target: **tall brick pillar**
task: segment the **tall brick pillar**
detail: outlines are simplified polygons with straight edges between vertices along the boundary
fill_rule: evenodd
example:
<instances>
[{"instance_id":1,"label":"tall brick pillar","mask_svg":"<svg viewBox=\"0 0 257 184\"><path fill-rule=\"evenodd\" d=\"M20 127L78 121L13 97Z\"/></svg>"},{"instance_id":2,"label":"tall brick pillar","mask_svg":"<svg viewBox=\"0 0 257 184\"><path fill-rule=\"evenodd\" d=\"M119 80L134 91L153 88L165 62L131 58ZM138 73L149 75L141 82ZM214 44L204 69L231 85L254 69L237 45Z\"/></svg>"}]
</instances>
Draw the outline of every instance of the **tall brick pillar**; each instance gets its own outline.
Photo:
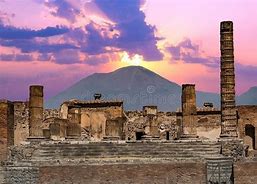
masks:
<instances>
[{"instance_id":1,"label":"tall brick pillar","mask_svg":"<svg viewBox=\"0 0 257 184\"><path fill-rule=\"evenodd\" d=\"M220 82L221 104L221 133L220 137L237 137L237 117L235 105L235 84L234 61L234 57L233 34L233 22L231 21L225 21L220 23L220 48L221 52L220 67Z\"/></svg>"},{"instance_id":2,"label":"tall brick pillar","mask_svg":"<svg viewBox=\"0 0 257 184\"><path fill-rule=\"evenodd\" d=\"M8 147L14 145L14 107L12 103L6 100L0 100L0 161L4 161L7 160L8 152Z\"/></svg>"},{"instance_id":3,"label":"tall brick pillar","mask_svg":"<svg viewBox=\"0 0 257 184\"><path fill-rule=\"evenodd\" d=\"M196 101L195 84L183 84L182 87L182 94L181 98L182 106L182 122L183 134L181 137L189 138L192 137L192 138L197 137L196 124L196 116L197 114Z\"/></svg>"},{"instance_id":4,"label":"tall brick pillar","mask_svg":"<svg viewBox=\"0 0 257 184\"><path fill-rule=\"evenodd\" d=\"M43 121L43 86L35 85L31 86L30 87L29 108L29 136L32 138L39 138L43 137L42 123Z\"/></svg>"}]
</instances>

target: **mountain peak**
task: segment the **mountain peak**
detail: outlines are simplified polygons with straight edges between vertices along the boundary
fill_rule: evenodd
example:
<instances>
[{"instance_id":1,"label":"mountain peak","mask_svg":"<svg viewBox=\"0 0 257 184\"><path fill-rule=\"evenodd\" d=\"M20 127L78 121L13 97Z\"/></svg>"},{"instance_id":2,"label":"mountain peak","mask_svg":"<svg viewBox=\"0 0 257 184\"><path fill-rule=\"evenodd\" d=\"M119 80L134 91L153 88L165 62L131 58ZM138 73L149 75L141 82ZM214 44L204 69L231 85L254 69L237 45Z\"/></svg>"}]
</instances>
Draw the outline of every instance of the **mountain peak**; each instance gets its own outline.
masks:
<instances>
[{"instance_id":1,"label":"mountain peak","mask_svg":"<svg viewBox=\"0 0 257 184\"><path fill-rule=\"evenodd\" d=\"M157 105L159 110L164 111L173 111L180 107L181 93L181 86L175 83L168 80L157 74L152 71L141 66L130 66L121 68L109 73L96 73L85 78L81 80L66 90L60 93L46 102L46 108L58 108L60 104L64 101L71 99L88 100L93 100L93 93L101 93L104 100L113 100L118 99L124 101L124 106L125 110L136 110L140 109L145 105ZM218 106L219 100L219 96L215 94L206 93L198 93L198 104L203 104L204 101L212 102Z\"/></svg>"}]
</instances>

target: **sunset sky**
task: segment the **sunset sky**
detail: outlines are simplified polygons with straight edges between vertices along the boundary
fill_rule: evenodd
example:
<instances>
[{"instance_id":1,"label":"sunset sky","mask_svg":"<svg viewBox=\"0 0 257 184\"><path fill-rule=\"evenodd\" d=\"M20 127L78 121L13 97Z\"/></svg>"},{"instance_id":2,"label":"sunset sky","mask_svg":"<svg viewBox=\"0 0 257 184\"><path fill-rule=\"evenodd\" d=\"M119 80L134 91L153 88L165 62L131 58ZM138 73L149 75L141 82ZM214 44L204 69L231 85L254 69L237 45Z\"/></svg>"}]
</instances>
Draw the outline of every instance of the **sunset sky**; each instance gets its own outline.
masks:
<instances>
[{"instance_id":1,"label":"sunset sky","mask_svg":"<svg viewBox=\"0 0 257 184\"><path fill-rule=\"evenodd\" d=\"M12 100L24 100L28 98L28 85L33 84L41 84L45 86L45 94L46 98L52 97L81 79L96 72L109 72L124 66L139 65L147 68L178 84L187 83L195 83L197 90L219 93L219 23L224 20L232 20L234 25L235 62L237 86L236 87L238 95L257 85L257 0L251 0L111 0L0 0L0 98L6 98Z\"/></svg>"}]
</instances>

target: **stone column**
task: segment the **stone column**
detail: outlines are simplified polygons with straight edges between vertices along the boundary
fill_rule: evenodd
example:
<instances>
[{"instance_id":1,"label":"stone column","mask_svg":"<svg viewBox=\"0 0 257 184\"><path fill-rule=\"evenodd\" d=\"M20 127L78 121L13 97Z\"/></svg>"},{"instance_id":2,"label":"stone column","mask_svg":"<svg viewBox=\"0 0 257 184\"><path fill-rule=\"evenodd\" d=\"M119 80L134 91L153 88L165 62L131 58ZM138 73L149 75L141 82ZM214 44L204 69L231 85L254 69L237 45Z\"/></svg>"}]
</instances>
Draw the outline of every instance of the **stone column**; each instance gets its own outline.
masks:
<instances>
[{"instance_id":1,"label":"stone column","mask_svg":"<svg viewBox=\"0 0 257 184\"><path fill-rule=\"evenodd\" d=\"M3 161L7 160L9 146L15 145L14 144L14 107L12 103L6 100L0 100L0 162Z\"/></svg>"},{"instance_id":2,"label":"stone column","mask_svg":"<svg viewBox=\"0 0 257 184\"><path fill-rule=\"evenodd\" d=\"M196 124L196 118L197 112L196 105L196 101L195 84L183 84L182 87L182 94L181 98L182 106L182 127L183 133L181 137L190 138L195 138L197 137Z\"/></svg>"},{"instance_id":3,"label":"stone column","mask_svg":"<svg viewBox=\"0 0 257 184\"><path fill-rule=\"evenodd\" d=\"M29 134L30 138L42 138L43 136L42 124L43 120L43 86L35 85L31 86L30 87L29 108Z\"/></svg>"},{"instance_id":4,"label":"stone column","mask_svg":"<svg viewBox=\"0 0 257 184\"><path fill-rule=\"evenodd\" d=\"M221 133L220 137L237 137L237 117L235 105L235 84L234 61L234 57L233 34L233 22L231 21L225 21L220 23L220 48L221 52L220 67L220 82L221 104Z\"/></svg>"}]
</instances>

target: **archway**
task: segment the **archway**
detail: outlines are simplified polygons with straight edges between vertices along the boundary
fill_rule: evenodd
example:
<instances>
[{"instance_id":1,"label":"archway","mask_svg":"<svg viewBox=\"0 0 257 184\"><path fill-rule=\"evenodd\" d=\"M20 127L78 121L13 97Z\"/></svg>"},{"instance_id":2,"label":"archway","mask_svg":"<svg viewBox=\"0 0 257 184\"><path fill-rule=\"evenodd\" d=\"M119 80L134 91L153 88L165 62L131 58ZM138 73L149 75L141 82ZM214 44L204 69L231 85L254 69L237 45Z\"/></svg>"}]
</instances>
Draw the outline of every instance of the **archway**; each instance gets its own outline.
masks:
<instances>
[{"instance_id":1,"label":"archway","mask_svg":"<svg viewBox=\"0 0 257 184\"><path fill-rule=\"evenodd\" d=\"M249 149L255 149L255 128L254 126L250 124L246 124L245 127L245 135L244 140L245 144L249 145Z\"/></svg>"}]
</instances>

